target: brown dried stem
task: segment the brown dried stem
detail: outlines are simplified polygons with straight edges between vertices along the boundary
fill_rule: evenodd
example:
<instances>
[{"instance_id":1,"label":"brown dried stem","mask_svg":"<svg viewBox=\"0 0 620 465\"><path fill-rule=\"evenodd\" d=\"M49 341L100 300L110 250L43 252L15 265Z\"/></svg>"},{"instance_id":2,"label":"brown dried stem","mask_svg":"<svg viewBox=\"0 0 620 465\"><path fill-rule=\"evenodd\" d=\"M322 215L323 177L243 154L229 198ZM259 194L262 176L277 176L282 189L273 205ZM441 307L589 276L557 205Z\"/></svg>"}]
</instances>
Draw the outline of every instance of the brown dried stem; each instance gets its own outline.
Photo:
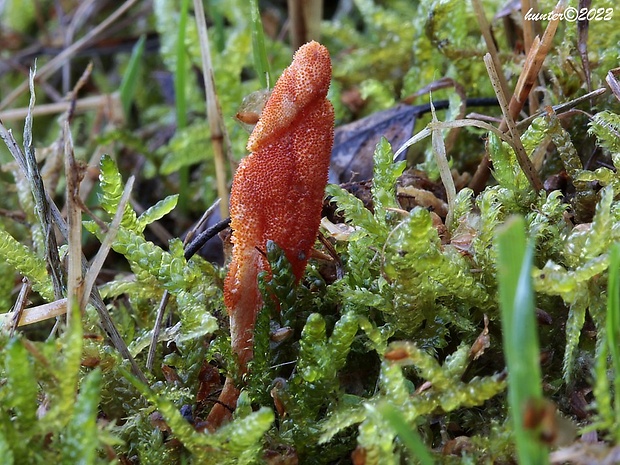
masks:
<instances>
[{"instance_id":1,"label":"brown dried stem","mask_svg":"<svg viewBox=\"0 0 620 465\"><path fill-rule=\"evenodd\" d=\"M552 42L558 27L560 19L560 13L564 10L565 6L564 0L560 0L554 9L554 18L547 26L542 39L536 37L533 41L532 46L526 58L523 71L520 76L508 106L508 113L515 121L523 107L540 71L547 55L551 48ZM490 159L486 154L481 161L469 185L470 188L476 193L481 192L485 185L490 174ZM505 117L499 129L505 131L509 128Z\"/></svg>"},{"instance_id":2,"label":"brown dried stem","mask_svg":"<svg viewBox=\"0 0 620 465\"><path fill-rule=\"evenodd\" d=\"M472 4L479 26L487 47L487 51L491 56L495 67L498 71L498 76L500 85L505 95L509 95L509 89L507 81L501 69L502 69L497 48L496 48L494 40L491 33L491 29L486 17L482 4L480 0L472 0Z\"/></svg>"},{"instance_id":3,"label":"brown dried stem","mask_svg":"<svg viewBox=\"0 0 620 465\"><path fill-rule=\"evenodd\" d=\"M79 196L79 185L78 172L74 156L73 143L68 120L65 120L63 127L63 137L65 141L64 151L65 155L66 196L67 218L69 230L68 245L67 301L67 323L69 326L75 308L81 304L84 289L83 288L81 259L82 253L81 237L82 231L82 213L80 208L81 200ZM80 314L83 308L79 306Z\"/></svg>"},{"instance_id":4,"label":"brown dried stem","mask_svg":"<svg viewBox=\"0 0 620 465\"><path fill-rule=\"evenodd\" d=\"M515 124L514 120L509 112L508 103L499 83L498 74L495 68L492 60L490 54L485 54L484 60L488 73L504 117L503 121L507 126L515 147L515 152L517 159L529 182L533 189L538 192L543 188L543 184L527 154L520 138L520 134Z\"/></svg>"},{"instance_id":5,"label":"brown dried stem","mask_svg":"<svg viewBox=\"0 0 620 465\"><path fill-rule=\"evenodd\" d=\"M320 27L323 14L323 0L288 0L288 6L290 29L290 37L293 50L296 50L307 42L320 39Z\"/></svg>"},{"instance_id":6,"label":"brown dried stem","mask_svg":"<svg viewBox=\"0 0 620 465\"><path fill-rule=\"evenodd\" d=\"M202 0L193 0L200 42L203 76L205 88L207 114L211 135L211 140L214 152L214 158L218 195L221 200L220 207L220 211L223 218L228 216L228 200L229 196L225 163L226 158L224 154L224 140L228 138L223 121L215 86L209 43L208 33Z\"/></svg>"}]
</instances>

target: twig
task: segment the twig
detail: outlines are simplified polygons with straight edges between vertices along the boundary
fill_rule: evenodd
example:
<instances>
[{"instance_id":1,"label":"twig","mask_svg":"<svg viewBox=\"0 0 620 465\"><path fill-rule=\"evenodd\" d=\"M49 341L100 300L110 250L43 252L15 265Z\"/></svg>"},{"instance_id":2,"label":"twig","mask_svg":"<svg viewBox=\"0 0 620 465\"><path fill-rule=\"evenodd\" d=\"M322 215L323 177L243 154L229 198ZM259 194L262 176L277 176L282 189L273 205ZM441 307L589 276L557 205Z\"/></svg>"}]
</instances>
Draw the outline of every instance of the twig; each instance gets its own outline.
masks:
<instances>
[{"instance_id":1,"label":"twig","mask_svg":"<svg viewBox=\"0 0 620 465\"><path fill-rule=\"evenodd\" d=\"M193 227L188 231L184 239L184 245L186 245L192 241L195 235L197 230L201 229L203 225L207 222L215 210L215 209L219 207L221 201L218 197L213 203L203 214Z\"/></svg>"},{"instance_id":2,"label":"twig","mask_svg":"<svg viewBox=\"0 0 620 465\"><path fill-rule=\"evenodd\" d=\"M551 49L552 43L560 21L560 13L565 9L565 0L560 0L554 9L555 14L547 26L541 40L534 39L531 49L526 58L524 69L519 78L509 105L511 117L516 119L523 107L526 99L530 92L543 65L545 59Z\"/></svg>"},{"instance_id":3,"label":"twig","mask_svg":"<svg viewBox=\"0 0 620 465\"><path fill-rule=\"evenodd\" d=\"M526 55L529 51L536 35L534 29L534 21L527 20L525 15L532 9L533 11L538 9L534 6L535 1L529 0L521 0L521 10L523 21L524 48Z\"/></svg>"},{"instance_id":4,"label":"twig","mask_svg":"<svg viewBox=\"0 0 620 465\"><path fill-rule=\"evenodd\" d=\"M521 8L523 25L524 47L525 53L528 54L531 48L536 35L535 30L535 21L527 20L526 15L530 10L537 10L536 0L521 0ZM528 96L529 108L531 113L538 111L538 100L535 94L531 94ZM504 88L505 95L509 94Z\"/></svg>"},{"instance_id":5,"label":"twig","mask_svg":"<svg viewBox=\"0 0 620 465\"><path fill-rule=\"evenodd\" d=\"M552 106L553 112L560 115L568 111L578 105L584 102L601 96L608 92L606 88L599 88L572 100L564 103ZM521 130L529 126L533 120L548 113L546 109L544 109L518 122L516 127ZM620 100L620 93L619 98Z\"/></svg>"},{"instance_id":6,"label":"twig","mask_svg":"<svg viewBox=\"0 0 620 465\"><path fill-rule=\"evenodd\" d=\"M617 78L620 74L620 68L616 68L609 71L606 77L606 81L615 97L620 101L620 84Z\"/></svg>"},{"instance_id":7,"label":"twig","mask_svg":"<svg viewBox=\"0 0 620 465\"><path fill-rule=\"evenodd\" d=\"M587 18L584 20L577 20L578 38L578 42L577 46L582 64L588 91L592 91L591 72L590 61L589 61L587 44L589 32L589 21ZM578 7L579 11L587 10L590 11L592 2L592 0L579 0L579 4Z\"/></svg>"},{"instance_id":8,"label":"twig","mask_svg":"<svg viewBox=\"0 0 620 465\"><path fill-rule=\"evenodd\" d=\"M203 76L205 88L207 116L209 123L212 144L214 151L214 158L218 195L221 200L220 209L222 217L228 217L228 200L229 196L227 186L227 180L225 164L224 147L223 142L226 136L226 131L222 119L214 81L208 34L203 5L202 0L194 0L193 2L200 41L200 48L201 52Z\"/></svg>"},{"instance_id":9,"label":"twig","mask_svg":"<svg viewBox=\"0 0 620 465\"><path fill-rule=\"evenodd\" d=\"M319 40L320 36L320 26L323 14L323 0L307 0L303 1L295 0L288 0L288 7L290 26L290 37L293 50L296 50L310 40Z\"/></svg>"}]
</instances>

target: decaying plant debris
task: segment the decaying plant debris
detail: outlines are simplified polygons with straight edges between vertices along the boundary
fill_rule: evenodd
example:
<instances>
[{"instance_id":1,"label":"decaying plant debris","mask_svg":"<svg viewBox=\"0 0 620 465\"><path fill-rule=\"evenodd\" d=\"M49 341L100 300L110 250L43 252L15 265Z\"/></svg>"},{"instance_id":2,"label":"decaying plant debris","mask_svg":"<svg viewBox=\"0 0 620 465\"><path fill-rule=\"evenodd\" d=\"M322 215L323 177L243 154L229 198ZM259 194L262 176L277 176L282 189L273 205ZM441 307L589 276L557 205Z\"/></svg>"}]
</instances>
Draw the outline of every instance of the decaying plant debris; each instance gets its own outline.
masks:
<instances>
[{"instance_id":1,"label":"decaying plant debris","mask_svg":"<svg viewBox=\"0 0 620 465\"><path fill-rule=\"evenodd\" d=\"M310 12L280 2L128 0L119 6L108 2L3 2L0 9L0 135L3 139L0 217L0 325L0 454L4 463L240 463L297 464L500 463L615 463L620 453L620 246L620 63L620 13L610 1L595 7L585 21L523 19L532 3L383 0L325 2L322 23L316 1ZM336 112L335 145L320 235L300 283L277 242L268 242L263 253L272 270L257 277L264 304L255 321L253 358L242 377L232 350L222 291L229 246L226 230L199 249L192 239L226 227L228 182L245 151L248 134L233 117L255 123L266 88L291 61L291 43L302 44L318 35L333 59L333 78L328 96ZM217 429L206 421L226 376L244 386L229 422ZM538 11L560 13L582 6L539 2ZM257 90L261 95L238 111L243 98Z\"/></svg>"}]
</instances>

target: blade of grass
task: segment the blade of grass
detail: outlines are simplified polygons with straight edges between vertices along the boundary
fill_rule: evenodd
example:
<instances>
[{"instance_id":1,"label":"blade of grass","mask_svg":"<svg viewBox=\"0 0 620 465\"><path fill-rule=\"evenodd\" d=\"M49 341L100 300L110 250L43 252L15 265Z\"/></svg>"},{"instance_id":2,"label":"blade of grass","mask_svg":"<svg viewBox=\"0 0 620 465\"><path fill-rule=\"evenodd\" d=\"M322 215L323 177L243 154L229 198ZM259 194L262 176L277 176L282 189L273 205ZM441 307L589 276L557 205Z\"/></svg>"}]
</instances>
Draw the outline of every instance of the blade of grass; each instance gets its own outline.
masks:
<instances>
[{"instance_id":1,"label":"blade of grass","mask_svg":"<svg viewBox=\"0 0 620 465\"><path fill-rule=\"evenodd\" d=\"M454 200L456 197L456 190L449 163L447 157L445 143L441 129L433 129L431 138L433 151L442 182L446 191L446 195L448 203L448 213L446 219L446 225L448 230L452 230L454 204ZM432 122L437 123L439 122L436 115L435 108L432 102L432 93L431 96L431 104Z\"/></svg>"},{"instance_id":2,"label":"blade of grass","mask_svg":"<svg viewBox=\"0 0 620 465\"><path fill-rule=\"evenodd\" d=\"M257 0L250 0L252 31L252 35L253 53L255 69L258 75L262 88L269 88L271 84L271 79L265 44L264 31Z\"/></svg>"},{"instance_id":3,"label":"blade of grass","mask_svg":"<svg viewBox=\"0 0 620 465\"><path fill-rule=\"evenodd\" d=\"M121 103L125 117L128 117L130 110L131 104L133 100L138 81L140 67L145 46L146 36L142 35L134 46L133 50L119 89Z\"/></svg>"},{"instance_id":4,"label":"blade of grass","mask_svg":"<svg viewBox=\"0 0 620 465\"><path fill-rule=\"evenodd\" d=\"M524 218L516 217L508 220L497 235L498 253L498 270L499 294L502 322L503 343L508 374L508 393L509 409L513 424L519 463L525 465L538 465L548 463L548 450L537 438L534 430L524 428L524 416L526 405L542 401L542 390L539 349L534 306L534 297L531 279L533 244L526 239Z\"/></svg>"},{"instance_id":5,"label":"blade of grass","mask_svg":"<svg viewBox=\"0 0 620 465\"><path fill-rule=\"evenodd\" d=\"M620 244L615 244L611 249L608 281L607 312L606 326L608 347L611 355L611 361L614 372L614 402L615 424L613 429L616 443L620 442L620 333L620 276L619 272L620 262Z\"/></svg>"},{"instance_id":6,"label":"blade of grass","mask_svg":"<svg viewBox=\"0 0 620 465\"><path fill-rule=\"evenodd\" d=\"M177 132L185 128L187 124L187 114L186 89L187 75L185 41L185 32L187 27L187 23L189 0L182 0L177 40L176 59L176 66L174 79L175 91L176 112ZM186 212L188 203L189 166L182 166L179 171L179 201L178 205L181 212Z\"/></svg>"},{"instance_id":7,"label":"blade of grass","mask_svg":"<svg viewBox=\"0 0 620 465\"><path fill-rule=\"evenodd\" d=\"M416 430L407 423L401 412L388 403L381 406L381 412L384 418L396 432L409 451L412 458L416 458L421 465L432 465L435 463L432 456L423 442Z\"/></svg>"},{"instance_id":8,"label":"blade of grass","mask_svg":"<svg viewBox=\"0 0 620 465\"><path fill-rule=\"evenodd\" d=\"M55 300L63 298L64 274L60 259L48 195L36 159L32 135L33 123L32 110L35 104L35 89L36 61L35 68L30 70L29 80L30 98L28 113L25 120L23 138L26 172L35 202L37 215L45 238L45 255L54 288Z\"/></svg>"}]
</instances>

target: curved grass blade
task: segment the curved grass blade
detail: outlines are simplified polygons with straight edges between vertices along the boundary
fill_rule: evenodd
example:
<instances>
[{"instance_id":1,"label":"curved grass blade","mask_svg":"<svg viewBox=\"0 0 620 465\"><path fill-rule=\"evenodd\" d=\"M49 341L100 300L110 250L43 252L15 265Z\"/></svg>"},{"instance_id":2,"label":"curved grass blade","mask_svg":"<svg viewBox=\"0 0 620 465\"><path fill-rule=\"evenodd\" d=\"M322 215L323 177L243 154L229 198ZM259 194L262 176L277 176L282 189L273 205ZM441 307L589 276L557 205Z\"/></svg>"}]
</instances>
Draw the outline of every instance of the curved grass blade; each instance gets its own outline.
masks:
<instances>
[{"instance_id":1,"label":"curved grass blade","mask_svg":"<svg viewBox=\"0 0 620 465\"><path fill-rule=\"evenodd\" d=\"M533 243L526 239L524 218L515 217L508 220L497 235L499 295L502 321L503 342L508 375L508 392L509 410L513 424L519 463L525 465L538 465L548 463L548 449L538 439L535 429L526 428L524 424L524 415L528 406L542 404L542 380L539 362L540 356L534 305L534 296L531 276L533 253Z\"/></svg>"}]
</instances>

